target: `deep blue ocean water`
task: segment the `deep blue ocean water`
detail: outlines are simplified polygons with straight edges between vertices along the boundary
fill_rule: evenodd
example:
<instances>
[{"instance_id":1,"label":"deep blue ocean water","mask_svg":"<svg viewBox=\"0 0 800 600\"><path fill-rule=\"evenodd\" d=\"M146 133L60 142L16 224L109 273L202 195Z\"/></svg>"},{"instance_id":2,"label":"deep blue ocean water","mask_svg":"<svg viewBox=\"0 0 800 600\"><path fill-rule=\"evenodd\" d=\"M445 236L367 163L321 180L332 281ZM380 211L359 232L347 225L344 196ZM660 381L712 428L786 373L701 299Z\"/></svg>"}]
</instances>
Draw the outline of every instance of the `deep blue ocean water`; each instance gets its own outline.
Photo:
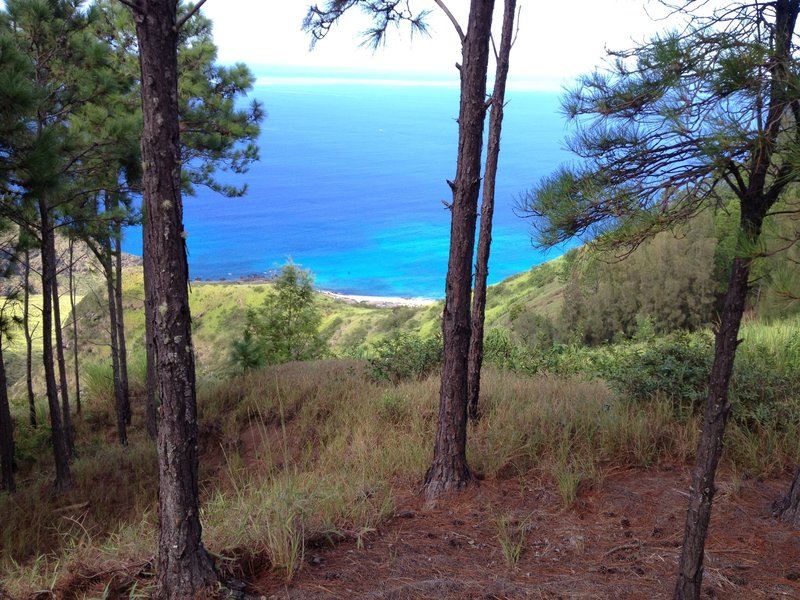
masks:
<instances>
[{"instance_id":1,"label":"deep blue ocean water","mask_svg":"<svg viewBox=\"0 0 800 600\"><path fill-rule=\"evenodd\" d=\"M229 199L201 189L196 197L184 197L191 279L229 279L271 273L289 258L314 272L316 287L338 292L371 295L443 298L449 239L449 214L442 202L452 199L445 180L454 178L457 140L458 88L425 82L387 82L288 78L260 82L252 94L264 104L267 113L260 140L261 160L235 182L247 181L250 191L244 198ZM529 222L513 214L519 194L570 157L563 149L564 119L558 112L558 93L508 90L502 141L489 280L494 283L559 254L555 251L545 254L531 247ZM141 232L133 229L126 234L125 250L141 254Z\"/></svg>"}]
</instances>

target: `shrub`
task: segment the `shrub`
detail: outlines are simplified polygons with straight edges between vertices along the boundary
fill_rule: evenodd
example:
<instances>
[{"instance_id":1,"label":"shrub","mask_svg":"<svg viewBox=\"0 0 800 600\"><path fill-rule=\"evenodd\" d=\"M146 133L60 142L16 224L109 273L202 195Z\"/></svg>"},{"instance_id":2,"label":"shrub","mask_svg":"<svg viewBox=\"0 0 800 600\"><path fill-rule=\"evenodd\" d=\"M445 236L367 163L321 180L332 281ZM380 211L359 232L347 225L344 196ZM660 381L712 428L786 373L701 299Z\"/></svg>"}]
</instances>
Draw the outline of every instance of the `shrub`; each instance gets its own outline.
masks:
<instances>
[{"instance_id":1,"label":"shrub","mask_svg":"<svg viewBox=\"0 0 800 600\"><path fill-rule=\"evenodd\" d=\"M712 341L709 335L698 334L694 335L682 333L655 340L645 345L619 345L615 351L606 352L605 360L598 362L599 374L617 391L630 400L640 402L656 397L668 399L679 412L693 412L705 399L712 357Z\"/></svg>"},{"instance_id":2,"label":"shrub","mask_svg":"<svg viewBox=\"0 0 800 600\"><path fill-rule=\"evenodd\" d=\"M533 374L539 371L540 367L539 355L532 347L521 344L514 340L510 332L506 329L490 329L486 334L484 340L484 364L511 371Z\"/></svg>"},{"instance_id":3,"label":"shrub","mask_svg":"<svg viewBox=\"0 0 800 600\"><path fill-rule=\"evenodd\" d=\"M518 313L512 320L512 328L515 334L522 340L530 346L534 346L540 348L548 348L552 346L556 337L556 328L552 322L548 317L538 314L532 310Z\"/></svg>"},{"instance_id":4,"label":"shrub","mask_svg":"<svg viewBox=\"0 0 800 600\"><path fill-rule=\"evenodd\" d=\"M316 305L312 274L290 262L284 266L274 282L272 291L268 293L259 308L249 310L247 314L247 325L242 339L234 343L231 355L233 362L244 370L263 365L319 358L325 352L325 343L320 333L321 313Z\"/></svg>"},{"instance_id":5,"label":"shrub","mask_svg":"<svg viewBox=\"0 0 800 600\"><path fill-rule=\"evenodd\" d=\"M242 340L235 340L232 345L231 352L231 361L243 371L264 366L266 362L266 356L263 346L254 336L250 328L244 330Z\"/></svg>"},{"instance_id":6,"label":"shrub","mask_svg":"<svg viewBox=\"0 0 800 600\"><path fill-rule=\"evenodd\" d=\"M368 360L369 376L376 381L385 380L396 384L401 381L411 379L422 379L441 366L443 348L441 336L436 336L425 338L418 335L399 332L395 332L384 338L373 346L372 355Z\"/></svg>"},{"instance_id":7,"label":"shrub","mask_svg":"<svg viewBox=\"0 0 800 600\"><path fill-rule=\"evenodd\" d=\"M637 403L660 399L670 402L677 414L685 416L699 410L706 400L713 355L713 337L708 331L695 333L684 332L649 339L646 343L627 342L595 348L575 346L557 346L543 356L542 368L556 374L592 376L604 379L614 391L627 400ZM758 337L766 326L753 326L754 331L744 330L745 343L738 348L729 396L732 407L732 417L740 424L753 431L759 428L786 429L798 425L796 390L800 383L800 374L793 365L791 343L770 344Z\"/></svg>"}]
</instances>

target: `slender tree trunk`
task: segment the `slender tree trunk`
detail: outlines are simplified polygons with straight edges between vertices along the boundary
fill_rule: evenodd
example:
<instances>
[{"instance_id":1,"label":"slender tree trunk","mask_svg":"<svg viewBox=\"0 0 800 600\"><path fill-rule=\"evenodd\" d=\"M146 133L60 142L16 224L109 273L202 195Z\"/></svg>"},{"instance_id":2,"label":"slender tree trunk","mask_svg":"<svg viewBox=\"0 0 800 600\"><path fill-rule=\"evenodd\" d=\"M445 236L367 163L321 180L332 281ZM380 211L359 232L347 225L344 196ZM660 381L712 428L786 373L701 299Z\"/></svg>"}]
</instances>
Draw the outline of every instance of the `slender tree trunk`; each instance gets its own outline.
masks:
<instances>
[{"instance_id":1,"label":"slender tree trunk","mask_svg":"<svg viewBox=\"0 0 800 600\"><path fill-rule=\"evenodd\" d=\"M6 375L3 356L2 339L0 339L0 469L2 472L2 487L10 492L15 492L14 471L14 448L13 425L10 411Z\"/></svg>"},{"instance_id":2,"label":"slender tree trunk","mask_svg":"<svg viewBox=\"0 0 800 600\"><path fill-rule=\"evenodd\" d=\"M425 479L426 496L430 501L446 491L463 488L473 480L466 458L467 408L467 367L470 338L470 307L473 253L480 181L482 142L486 107L485 103L489 45L494 0L471 0L468 26L462 46L463 63L460 69L461 85L459 119L459 138L456 177L452 185L453 195L450 250L446 283L443 323L444 356L441 379L438 423L433 460Z\"/></svg>"},{"instance_id":3,"label":"slender tree trunk","mask_svg":"<svg viewBox=\"0 0 800 600\"><path fill-rule=\"evenodd\" d=\"M180 186L180 154L177 91L177 53L176 0L137 0L133 9L139 43L144 124L142 142L144 204L144 258L147 319L151 321L161 409L161 421L158 434L160 536L157 599L183 600L202 596L218 581L213 562L201 542L202 529L199 516L198 463L198 436L194 360L188 293L188 269L183 226Z\"/></svg>"},{"instance_id":4,"label":"slender tree trunk","mask_svg":"<svg viewBox=\"0 0 800 600\"><path fill-rule=\"evenodd\" d=\"M74 455L75 434L72 420L69 399L69 393L66 364L64 351L62 323L60 309L60 299L55 258L55 242L50 245L53 251L52 262L53 277L51 283L51 289L53 296L53 311L54 329L56 344L56 357L58 368L62 405L62 410L68 455L71 459Z\"/></svg>"},{"instance_id":5,"label":"slender tree trunk","mask_svg":"<svg viewBox=\"0 0 800 600\"><path fill-rule=\"evenodd\" d=\"M800 529L800 467L796 472L789 491L785 497L777 503L776 510L776 514L785 522L790 523L795 529Z\"/></svg>"},{"instance_id":6,"label":"slender tree trunk","mask_svg":"<svg viewBox=\"0 0 800 600\"><path fill-rule=\"evenodd\" d=\"M121 384L118 339L117 316L117 307L113 279L113 267L110 241L106 238L104 251L101 257L106 281L109 315L113 388L114 386L115 409L119 442L123 446L127 446L127 425L125 401Z\"/></svg>"},{"instance_id":7,"label":"slender tree trunk","mask_svg":"<svg viewBox=\"0 0 800 600\"><path fill-rule=\"evenodd\" d=\"M126 422L129 426L132 421L128 373L126 341L124 327L124 320L122 288L122 274L121 227L117 222L114 226L115 240L113 254L115 259L113 275L114 289L114 300L116 307L117 349L118 347L120 385Z\"/></svg>"},{"instance_id":8,"label":"slender tree trunk","mask_svg":"<svg viewBox=\"0 0 800 600\"><path fill-rule=\"evenodd\" d=\"M26 342L26 384L29 412L29 421L32 428L36 428L38 424L37 419L32 376L32 332L30 326L30 250L26 247L25 252L24 277L23 304L23 329Z\"/></svg>"},{"instance_id":9,"label":"slender tree trunk","mask_svg":"<svg viewBox=\"0 0 800 600\"><path fill-rule=\"evenodd\" d=\"M469 416L473 421L477 421L479 417L480 378L484 351L484 328L488 271L491 241L496 177L498 166L505 97L506 82L509 68L509 61L514 32L514 24L516 13L516 0L505 0L500 49L498 54L494 87L490 114L486 164L483 189L473 296L471 331L468 370L468 394Z\"/></svg>"},{"instance_id":10,"label":"slender tree trunk","mask_svg":"<svg viewBox=\"0 0 800 600\"><path fill-rule=\"evenodd\" d=\"M781 131L781 124L789 110L795 84L788 67L792 60L792 41L800 7L799 0L778 0L773 5L775 11L774 36L774 51L767 62L770 73L769 101L762 136L752 150L750 175L747 182L747 190L740 195L740 237L747 242L738 246L739 256L734 260L720 318L703 425L692 479L683 544L674 596L674 600L699 600L702 586L704 549L715 490L715 473L722 450L724 433L730 410L728 394L734 363L740 325L746 302L751 261L745 254L759 242L764 219L785 185L780 175L770 182L776 152Z\"/></svg>"},{"instance_id":11,"label":"slender tree trunk","mask_svg":"<svg viewBox=\"0 0 800 600\"><path fill-rule=\"evenodd\" d=\"M125 404L120 383L120 371L117 332L117 305L113 280L114 274L112 249L110 236L100 237L97 244L93 241L87 241L88 246L95 256L101 266L106 285L106 298L109 315L110 352L112 363L112 381L114 393L114 400L115 412L119 442L123 446L127 446L128 442L127 435L127 421L125 417ZM106 211L110 206L106 204Z\"/></svg>"},{"instance_id":12,"label":"slender tree trunk","mask_svg":"<svg viewBox=\"0 0 800 600\"><path fill-rule=\"evenodd\" d=\"M674 596L676 600L696 600L700 596L703 572L704 547L711 514L712 503L715 492L715 473L722 450L724 433L730 410L728 394L738 340L738 332L745 305L750 267L749 259L735 258L719 327L716 337L715 355L711 373L703 426L694 467L677 585Z\"/></svg>"},{"instance_id":13,"label":"slender tree trunk","mask_svg":"<svg viewBox=\"0 0 800 600\"><path fill-rule=\"evenodd\" d=\"M151 439L156 440L158 431L156 403L157 388L154 343L152 333L152 326L149 319L145 319L145 339L146 361L146 427L148 434ZM145 306L145 310L146 314L153 311ZM145 273L145 290L147 287L147 277Z\"/></svg>"},{"instance_id":14,"label":"slender tree trunk","mask_svg":"<svg viewBox=\"0 0 800 600\"><path fill-rule=\"evenodd\" d=\"M55 254L53 236L46 233L51 232L50 217L46 202L39 198L38 203L41 222L42 236L42 248L41 252L42 272L41 276L43 304L42 309L42 331L43 363L48 404L50 414L51 430L56 472L55 491L59 493L71 488L73 483L69 463L66 436L63 428L55 374L52 340L53 324L51 281L55 274L55 264L51 262Z\"/></svg>"},{"instance_id":15,"label":"slender tree trunk","mask_svg":"<svg viewBox=\"0 0 800 600\"><path fill-rule=\"evenodd\" d=\"M72 317L73 349L74 375L75 385L75 394L76 412L79 416L82 412L81 399L79 361L78 326L76 308L77 290L76 292L74 277L74 248L75 240L70 239L69 246L69 277L68 281L71 313Z\"/></svg>"},{"instance_id":16,"label":"slender tree trunk","mask_svg":"<svg viewBox=\"0 0 800 600\"><path fill-rule=\"evenodd\" d=\"M700 598L703 574L704 550L715 491L715 475L722 451L724 434L731 407L728 396L730 382L733 371L739 331L746 304L749 277L752 259L739 255L733 263L715 342L715 354L710 375L708 396L692 479L678 578L674 594L674 600L696 600ZM758 242L764 217L768 207L762 206L754 211L748 206L742 206L740 228L753 245Z\"/></svg>"}]
</instances>

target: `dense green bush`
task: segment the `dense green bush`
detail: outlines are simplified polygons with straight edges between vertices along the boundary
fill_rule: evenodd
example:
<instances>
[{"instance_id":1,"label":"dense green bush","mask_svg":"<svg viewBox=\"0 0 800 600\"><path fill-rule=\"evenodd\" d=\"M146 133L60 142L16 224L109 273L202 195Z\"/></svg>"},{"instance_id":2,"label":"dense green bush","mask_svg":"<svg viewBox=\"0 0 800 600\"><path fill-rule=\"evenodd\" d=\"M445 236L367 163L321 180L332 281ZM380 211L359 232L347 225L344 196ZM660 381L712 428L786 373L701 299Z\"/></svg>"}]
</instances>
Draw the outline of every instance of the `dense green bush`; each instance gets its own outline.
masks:
<instances>
[{"instance_id":1,"label":"dense green bush","mask_svg":"<svg viewBox=\"0 0 800 600\"><path fill-rule=\"evenodd\" d=\"M560 327L568 332L580 332L582 342L595 345L628 338L634 335L642 318L649 318L656 332L663 334L679 330L698 330L711 321L718 284L714 260L717 243L712 215L704 213L675 232L663 232L644 243L622 260L613 254L585 251L571 256L569 273L561 272L565 280L564 299Z\"/></svg>"},{"instance_id":2,"label":"dense green bush","mask_svg":"<svg viewBox=\"0 0 800 600\"><path fill-rule=\"evenodd\" d=\"M551 320L547 317L530 310L513 310L509 315L511 322L511 328L515 335L527 345L543 349L550 348L558 336L555 326ZM520 304L514 304L512 308L520 307Z\"/></svg>"},{"instance_id":3,"label":"dense green bush","mask_svg":"<svg viewBox=\"0 0 800 600\"><path fill-rule=\"evenodd\" d=\"M705 400L713 351L713 341L710 335L678 333L662 338L656 338L645 344L622 344L604 353L605 360L598 361L598 374L610 384L613 389L629 400L641 402L657 397L668 399L679 413L693 412Z\"/></svg>"},{"instance_id":4,"label":"dense green bush","mask_svg":"<svg viewBox=\"0 0 800 600\"><path fill-rule=\"evenodd\" d=\"M714 345L713 335L708 331L690 333L681 332L659 337L641 334L647 339L641 342L626 342L596 347L577 345L556 345L546 352L532 353L538 360L528 360L526 372L541 370L557 374L595 377L605 380L620 397L631 402L642 403L657 400L669 400L677 415L685 416L702 409L706 400ZM759 339L752 333L744 335L745 341L738 349L730 391L733 418L740 424L752 430L763 427L777 429L800 427L797 390L800 386L800 372L797 368L800 342L793 342L794 337L784 333L781 343L768 343ZM762 325L752 327L758 332L766 328Z\"/></svg>"},{"instance_id":5,"label":"dense green bush","mask_svg":"<svg viewBox=\"0 0 800 600\"><path fill-rule=\"evenodd\" d=\"M248 311L245 331L241 339L233 344L231 351L231 361L243 370L269 364L277 364L291 361L316 359L322 356L327 348L320 330L322 317L316 301L311 273L290 262L285 265L273 282L271 291L267 293L261 306Z\"/></svg>"},{"instance_id":6,"label":"dense green bush","mask_svg":"<svg viewBox=\"0 0 800 600\"><path fill-rule=\"evenodd\" d=\"M409 379L422 379L441 366L443 348L441 336L436 336L425 338L418 335L401 332L395 332L384 338L373 345L368 362L369 374L372 379L378 381L382 380L394 383Z\"/></svg>"},{"instance_id":7,"label":"dense green bush","mask_svg":"<svg viewBox=\"0 0 800 600\"><path fill-rule=\"evenodd\" d=\"M486 334L484 340L484 365L490 365L501 369L533 375L542 369L542 353L534 346L518 342L507 329L490 329Z\"/></svg>"}]
</instances>

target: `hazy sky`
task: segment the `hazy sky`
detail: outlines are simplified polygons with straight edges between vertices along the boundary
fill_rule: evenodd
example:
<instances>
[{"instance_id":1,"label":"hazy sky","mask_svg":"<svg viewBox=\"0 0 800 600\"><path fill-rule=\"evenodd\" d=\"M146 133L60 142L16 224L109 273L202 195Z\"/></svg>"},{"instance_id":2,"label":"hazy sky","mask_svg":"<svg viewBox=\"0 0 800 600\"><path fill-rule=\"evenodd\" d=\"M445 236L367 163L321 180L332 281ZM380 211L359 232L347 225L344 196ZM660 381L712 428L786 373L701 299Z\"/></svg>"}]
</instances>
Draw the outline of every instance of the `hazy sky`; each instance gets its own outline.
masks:
<instances>
[{"instance_id":1,"label":"hazy sky","mask_svg":"<svg viewBox=\"0 0 800 600\"><path fill-rule=\"evenodd\" d=\"M453 66L460 58L458 38L451 24L432 0L409 0L412 10L432 8L429 20L432 37L415 36L412 40L406 27L391 35L386 46L374 52L360 46L360 34L370 22L358 11L349 15L309 52L310 36L299 30L309 2L302 0L208 0L202 9L215 23L215 40L219 48L219 59L226 63L244 61L261 74L264 66L293 66L319 69L368 70L385 72L455 74ZM647 14L643 0L518 0L522 10L518 39L512 53L510 78L514 81L529 80L541 86L557 88L602 63L605 47L613 49L626 48L666 27L666 22L652 19L665 13L657 2L647 2ZM465 28L468 0L449 0L448 5ZM502 1L498 0L494 30L500 30Z\"/></svg>"}]
</instances>

